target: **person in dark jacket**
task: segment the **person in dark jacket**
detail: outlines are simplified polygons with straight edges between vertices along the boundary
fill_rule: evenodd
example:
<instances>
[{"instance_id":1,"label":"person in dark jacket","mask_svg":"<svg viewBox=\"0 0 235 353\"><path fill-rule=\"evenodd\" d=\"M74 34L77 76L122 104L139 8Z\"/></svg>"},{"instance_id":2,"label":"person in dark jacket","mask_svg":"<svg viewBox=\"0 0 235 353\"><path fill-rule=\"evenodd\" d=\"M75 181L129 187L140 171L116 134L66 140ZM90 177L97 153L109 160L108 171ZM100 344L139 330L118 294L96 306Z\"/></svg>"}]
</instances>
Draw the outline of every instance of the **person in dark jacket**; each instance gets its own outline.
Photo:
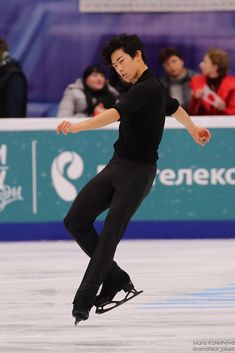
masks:
<instances>
[{"instance_id":1,"label":"person in dark jacket","mask_svg":"<svg viewBox=\"0 0 235 353\"><path fill-rule=\"evenodd\" d=\"M27 80L22 70L20 63L14 59L12 59L8 50L8 45L4 39L0 38L0 118L26 117L27 100L28 90Z\"/></svg>"},{"instance_id":2,"label":"person in dark jacket","mask_svg":"<svg viewBox=\"0 0 235 353\"><path fill-rule=\"evenodd\" d=\"M168 91L168 94L179 101L180 105L188 112L189 110L189 106L191 98L191 90L189 84L192 78L196 73L193 71L185 67L184 60L181 54L177 48L169 47L162 50L160 54L160 61L164 69L165 73L160 79Z\"/></svg>"}]
</instances>

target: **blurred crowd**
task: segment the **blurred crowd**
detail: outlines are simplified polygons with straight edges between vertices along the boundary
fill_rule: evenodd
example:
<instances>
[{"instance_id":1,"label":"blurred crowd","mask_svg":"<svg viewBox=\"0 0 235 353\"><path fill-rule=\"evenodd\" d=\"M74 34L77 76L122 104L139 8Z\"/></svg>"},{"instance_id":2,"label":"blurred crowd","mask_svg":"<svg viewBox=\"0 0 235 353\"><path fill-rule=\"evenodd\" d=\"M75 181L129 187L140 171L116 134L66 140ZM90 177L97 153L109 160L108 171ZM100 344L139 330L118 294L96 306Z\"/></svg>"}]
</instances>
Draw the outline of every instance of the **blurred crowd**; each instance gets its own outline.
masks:
<instances>
[{"instance_id":1,"label":"blurred crowd","mask_svg":"<svg viewBox=\"0 0 235 353\"><path fill-rule=\"evenodd\" d=\"M196 72L185 66L184 58L177 48L173 47L169 47L162 50L160 54L159 61L165 74L158 78L165 87L168 94L179 101L181 106L191 115L198 115L202 116L215 115L235 115L235 77L229 74L229 67L230 65L228 53L221 49L217 48L211 48L204 55ZM76 78L74 82L69 84L61 94L61 99L58 103L57 117L92 117L107 109L111 108L119 100L121 96L125 95L131 85L118 77L113 69L109 79L104 70L97 65L88 65L84 71L82 77ZM28 85L26 77L19 62L11 57L6 41L0 37L0 117L27 117Z\"/></svg>"}]
</instances>

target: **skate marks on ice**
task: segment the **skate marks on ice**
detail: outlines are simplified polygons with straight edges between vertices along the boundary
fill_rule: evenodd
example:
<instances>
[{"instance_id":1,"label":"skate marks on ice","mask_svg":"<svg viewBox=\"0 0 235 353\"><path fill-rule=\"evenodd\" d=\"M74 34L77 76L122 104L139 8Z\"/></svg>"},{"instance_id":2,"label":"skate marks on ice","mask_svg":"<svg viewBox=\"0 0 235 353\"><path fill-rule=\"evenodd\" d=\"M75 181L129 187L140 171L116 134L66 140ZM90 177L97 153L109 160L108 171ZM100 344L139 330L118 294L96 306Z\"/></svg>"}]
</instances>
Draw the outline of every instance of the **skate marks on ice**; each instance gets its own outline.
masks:
<instances>
[{"instance_id":1,"label":"skate marks on ice","mask_svg":"<svg viewBox=\"0 0 235 353\"><path fill-rule=\"evenodd\" d=\"M235 240L178 240L154 241L121 241L116 256L118 263L129 272L136 288L142 288L144 292L117 308L101 315L95 314L95 306L91 311L89 319L74 327L74 321L71 313L73 296L81 280L89 259L83 254L74 242L50 242L0 243L0 285L0 352L28 353L53 352L123 353L128 352L143 353L190 353L214 343L213 348L221 348L215 340L223 340L227 342L225 347L235 349Z\"/></svg>"}]
</instances>

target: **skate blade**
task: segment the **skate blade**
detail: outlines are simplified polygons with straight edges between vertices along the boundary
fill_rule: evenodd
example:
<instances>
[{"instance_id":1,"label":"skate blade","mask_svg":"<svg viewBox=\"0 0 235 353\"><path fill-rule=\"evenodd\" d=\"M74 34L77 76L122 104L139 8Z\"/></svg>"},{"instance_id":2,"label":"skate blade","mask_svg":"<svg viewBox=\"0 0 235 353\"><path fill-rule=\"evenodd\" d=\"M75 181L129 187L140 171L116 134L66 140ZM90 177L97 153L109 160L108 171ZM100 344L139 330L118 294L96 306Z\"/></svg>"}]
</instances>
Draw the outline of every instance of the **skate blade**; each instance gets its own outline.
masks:
<instances>
[{"instance_id":1,"label":"skate blade","mask_svg":"<svg viewBox=\"0 0 235 353\"><path fill-rule=\"evenodd\" d=\"M88 318L89 317L85 318L84 318L80 317L82 318L75 318L75 323L74 324L76 327L78 323L82 321L86 321Z\"/></svg>"},{"instance_id":2,"label":"skate blade","mask_svg":"<svg viewBox=\"0 0 235 353\"><path fill-rule=\"evenodd\" d=\"M102 314L107 312L123 304L132 299L143 292L143 290L139 291L137 291L134 289L132 290L126 294L126 295L123 300L117 301L112 301L108 303L106 303L97 307L95 313L98 314Z\"/></svg>"},{"instance_id":3,"label":"skate blade","mask_svg":"<svg viewBox=\"0 0 235 353\"><path fill-rule=\"evenodd\" d=\"M74 325L74 326L78 326L76 325L81 321L83 320L77 319L76 318Z\"/></svg>"}]
</instances>

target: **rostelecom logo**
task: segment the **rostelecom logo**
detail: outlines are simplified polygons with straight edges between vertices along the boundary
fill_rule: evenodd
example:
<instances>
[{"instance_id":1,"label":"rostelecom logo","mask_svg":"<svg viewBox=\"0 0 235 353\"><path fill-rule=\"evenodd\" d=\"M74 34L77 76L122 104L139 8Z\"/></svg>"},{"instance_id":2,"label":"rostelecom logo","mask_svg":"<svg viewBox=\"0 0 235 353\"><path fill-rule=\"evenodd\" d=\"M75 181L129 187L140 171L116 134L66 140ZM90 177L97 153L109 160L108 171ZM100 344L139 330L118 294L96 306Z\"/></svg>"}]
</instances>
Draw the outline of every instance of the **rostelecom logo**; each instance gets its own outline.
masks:
<instances>
[{"instance_id":1,"label":"rostelecom logo","mask_svg":"<svg viewBox=\"0 0 235 353\"><path fill-rule=\"evenodd\" d=\"M11 187L11 186L6 184L5 182L9 168L7 164L7 145L3 144L4 145L0 145L0 212L4 210L6 206L13 202L17 201L21 201L23 200L22 195L22 187L20 186L15 186Z\"/></svg>"}]
</instances>

